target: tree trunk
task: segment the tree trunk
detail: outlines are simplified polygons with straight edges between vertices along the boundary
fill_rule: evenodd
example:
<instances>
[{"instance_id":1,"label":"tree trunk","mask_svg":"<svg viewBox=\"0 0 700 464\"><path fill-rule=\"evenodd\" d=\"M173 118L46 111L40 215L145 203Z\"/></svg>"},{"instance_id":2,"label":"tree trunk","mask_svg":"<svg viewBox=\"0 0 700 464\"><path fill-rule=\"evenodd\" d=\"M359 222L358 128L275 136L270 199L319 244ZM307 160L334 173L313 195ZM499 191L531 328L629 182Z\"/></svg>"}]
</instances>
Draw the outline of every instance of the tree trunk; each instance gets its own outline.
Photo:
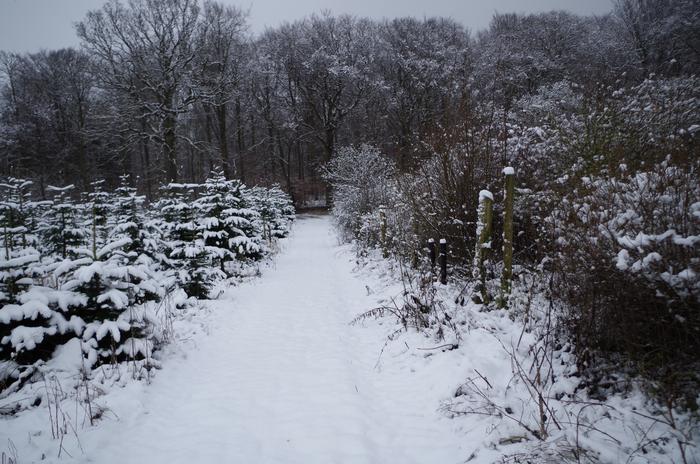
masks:
<instances>
[{"instance_id":1,"label":"tree trunk","mask_svg":"<svg viewBox=\"0 0 700 464\"><path fill-rule=\"evenodd\" d=\"M236 121L236 134L237 138L238 160L238 174L242 182L245 182L244 157L245 144L244 140L244 136L241 117L241 108L240 99L237 98L235 107Z\"/></svg>"},{"instance_id":2,"label":"tree trunk","mask_svg":"<svg viewBox=\"0 0 700 464\"><path fill-rule=\"evenodd\" d=\"M149 200L153 198L152 195L152 189L150 171L150 157L149 144L148 139L144 137L142 143L142 169L144 177L145 187L146 193ZM145 127L145 121L142 126Z\"/></svg>"},{"instance_id":3,"label":"tree trunk","mask_svg":"<svg viewBox=\"0 0 700 464\"><path fill-rule=\"evenodd\" d=\"M176 134L175 136L176 124L175 117L171 115L167 115L163 121L163 153L165 166L166 180L169 182L177 182L178 178L177 156L176 149Z\"/></svg>"},{"instance_id":4,"label":"tree trunk","mask_svg":"<svg viewBox=\"0 0 700 464\"><path fill-rule=\"evenodd\" d=\"M225 104L216 106L216 112L218 121L219 143L221 160L224 177L227 179L231 179L232 175L229 157L227 122L227 108Z\"/></svg>"}]
</instances>

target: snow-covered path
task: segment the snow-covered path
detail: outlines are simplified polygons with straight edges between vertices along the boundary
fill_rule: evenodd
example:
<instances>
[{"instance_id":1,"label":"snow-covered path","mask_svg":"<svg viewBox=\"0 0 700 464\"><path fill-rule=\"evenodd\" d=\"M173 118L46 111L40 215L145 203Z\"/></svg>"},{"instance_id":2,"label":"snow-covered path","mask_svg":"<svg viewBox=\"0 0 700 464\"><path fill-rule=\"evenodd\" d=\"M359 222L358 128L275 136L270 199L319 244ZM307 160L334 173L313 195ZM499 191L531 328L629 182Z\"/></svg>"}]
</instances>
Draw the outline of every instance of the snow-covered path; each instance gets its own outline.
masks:
<instances>
[{"instance_id":1,"label":"snow-covered path","mask_svg":"<svg viewBox=\"0 0 700 464\"><path fill-rule=\"evenodd\" d=\"M431 378L429 373L416 374L410 364L398 359L386 362L381 370L374 368L387 333L380 326L360 327L348 325L355 315L376 305L376 295L367 295L366 283L354 274L350 254L338 247L328 217L308 217L299 220L276 265L259 279L228 291L222 298L212 303L212 331L200 339L185 360L169 360L150 385L109 405L120 420L107 420L80 435L85 454L75 457L85 462L146 463L462 463L466 456L453 421L439 416L436 390L446 380Z\"/></svg>"}]
</instances>

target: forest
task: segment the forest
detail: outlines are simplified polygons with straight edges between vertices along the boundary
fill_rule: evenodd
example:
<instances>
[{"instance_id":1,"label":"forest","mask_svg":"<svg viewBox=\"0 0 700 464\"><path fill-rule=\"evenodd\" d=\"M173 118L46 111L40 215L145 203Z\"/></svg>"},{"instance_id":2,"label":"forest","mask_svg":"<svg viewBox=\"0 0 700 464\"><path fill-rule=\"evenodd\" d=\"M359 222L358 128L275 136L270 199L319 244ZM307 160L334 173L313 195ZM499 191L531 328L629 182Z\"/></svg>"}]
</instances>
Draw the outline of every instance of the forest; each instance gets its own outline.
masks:
<instances>
[{"instance_id":1,"label":"forest","mask_svg":"<svg viewBox=\"0 0 700 464\"><path fill-rule=\"evenodd\" d=\"M700 369L700 5L697 0L616 0L609 14L583 17L564 11L495 14L486 30L470 31L451 18L401 18L378 20L323 12L252 34L245 9L206 0L110 0L74 25L81 47L28 53L0 52L0 221L3 234L0 277L0 400L35 380L58 346L78 338L86 361L81 377L102 365L132 363L134 378L150 377L152 351L167 342L169 331L153 332L164 301L181 310L199 299L215 299L224 282L237 281L274 255L292 228L296 210L328 206L341 241L351 244L357 266L385 259L402 282L401 296L359 315L354 322L391 317L404 331L414 330L456 347L465 335L456 314L469 308L518 322L533 342L523 359L512 349L513 375L526 385L537 410L532 421L514 418L531 440L545 442L566 426L557 422L558 378L567 377L587 397L586 407L638 389L654 404L654 419L673 430L670 437L638 446L673 446L678 462L691 463L698 457ZM513 418L511 407L499 406L476 386L481 374L462 385L444 410L455 417L474 414ZM613 462L578 451L579 442L569 454L507 462ZM31 406L19 401L9 413ZM466 398L485 400L484 409ZM439 281L457 289L448 294Z\"/></svg>"}]
</instances>

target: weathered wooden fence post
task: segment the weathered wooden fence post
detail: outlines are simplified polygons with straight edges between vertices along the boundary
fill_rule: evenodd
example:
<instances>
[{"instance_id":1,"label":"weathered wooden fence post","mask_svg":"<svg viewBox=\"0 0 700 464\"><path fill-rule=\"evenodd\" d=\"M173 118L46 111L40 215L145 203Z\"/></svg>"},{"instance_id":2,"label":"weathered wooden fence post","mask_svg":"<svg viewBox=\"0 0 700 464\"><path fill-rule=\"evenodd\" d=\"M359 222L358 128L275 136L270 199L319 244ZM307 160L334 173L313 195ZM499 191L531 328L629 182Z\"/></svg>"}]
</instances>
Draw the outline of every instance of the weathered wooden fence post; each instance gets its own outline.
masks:
<instances>
[{"instance_id":1,"label":"weathered wooden fence post","mask_svg":"<svg viewBox=\"0 0 700 464\"><path fill-rule=\"evenodd\" d=\"M385 207L380 205L379 209L380 223L380 237L382 249L382 254L384 258L388 258L387 230L387 223Z\"/></svg>"},{"instance_id":2,"label":"weathered wooden fence post","mask_svg":"<svg viewBox=\"0 0 700 464\"><path fill-rule=\"evenodd\" d=\"M489 297L486 285L486 262L488 258L491 245L493 206L493 196L491 192L487 190L481 190L479 194L479 204L477 212L478 218L476 234L475 267L477 273L477 277L480 282L482 301L485 305L489 303Z\"/></svg>"},{"instance_id":3,"label":"weathered wooden fence post","mask_svg":"<svg viewBox=\"0 0 700 464\"><path fill-rule=\"evenodd\" d=\"M428 252L431 265L431 268L435 268L434 267L436 263L436 252L435 243L434 239L430 238L427 243L428 247Z\"/></svg>"},{"instance_id":4,"label":"weathered wooden fence post","mask_svg":"<svg viewBox=\"0 0 700 464\"><path fill-rule=\"evenodd\" d=\"M513 210L514 196L515 172L512 167L507 167L502 171L505 176L504 207L503 246L503 261L504 265L501 283L501 295L499 303L500 308L506 307L511 290L512 284L512 269L513 247Z\"/></svg>"},{"instance_id":5,"label":"weathered wooden fence post","mask_svg":"<svg viewBox=\"0 0 700 464\"><path fill-rule=\"evenodd\" d=\"M439 245L439 249L440 255L439 253L440 276L440 283L444 285L447 283L447 242L444 238L440 240Z\"/></svg>"}]
</instances>

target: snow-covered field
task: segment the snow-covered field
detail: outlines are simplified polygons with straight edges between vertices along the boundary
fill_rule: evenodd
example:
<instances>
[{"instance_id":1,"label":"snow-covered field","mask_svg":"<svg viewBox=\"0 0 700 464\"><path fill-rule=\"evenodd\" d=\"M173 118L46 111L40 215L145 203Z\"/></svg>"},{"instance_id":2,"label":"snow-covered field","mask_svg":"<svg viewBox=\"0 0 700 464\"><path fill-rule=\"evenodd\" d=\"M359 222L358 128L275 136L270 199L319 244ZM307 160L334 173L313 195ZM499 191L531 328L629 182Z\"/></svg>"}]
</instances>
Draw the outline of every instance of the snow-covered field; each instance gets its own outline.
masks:
<instances>
[{"instance_id":1,"label":"snow-covered field","mask_svg":"<svg viewBox=\"0 0 700 464\"><path fill-rule=\"evenodd\" d=\"M161 368L151 382L126 381L123 386L104 387L104 394L94 399L94 407L106 411L94 426L81 419L81 406L68 391L60 407L70 420L62 441L52 438L50 412L45 405L0 420L0 449L20 464L34 462L155 463L490 463L527 449L524 430L514 421L493 414L459 415L451 420L444 411L463 408L464 403L454 399L456 388L478 372L483 389L494 402L500 399L526 422L535 406L527 401L527 389L513 381L512 362L502 343L520 336L520 326L501 312L479 313L467 305L455 322L464 328L458 350L435 349L439 341L413 330L387 342L398 326L389 318L367 319L358 324L349 324L358 314L385 303L402 292L401 285L382 262L359 267L349 246L339 244L327 216L306 216L299 219L290 238L282 242L282 251L261 277L226 290L218 300L206 302L192 321L179 321L178 338L164 355ZM580 432L582 443L598 453L602 463L627 459L633 422L619 422L630 408L639 406L639 397L606 405L607 417L591 418L600 432L566 427L545 445L550 451ZM647 455L646 449L629 462L673 462L673 456ZM635 421L634 426L654 438L659 426ZM484 398L470 397L465 403L475 405ZM552 389L566 387L561 382Z\"/></svg>"}]
</instances>

